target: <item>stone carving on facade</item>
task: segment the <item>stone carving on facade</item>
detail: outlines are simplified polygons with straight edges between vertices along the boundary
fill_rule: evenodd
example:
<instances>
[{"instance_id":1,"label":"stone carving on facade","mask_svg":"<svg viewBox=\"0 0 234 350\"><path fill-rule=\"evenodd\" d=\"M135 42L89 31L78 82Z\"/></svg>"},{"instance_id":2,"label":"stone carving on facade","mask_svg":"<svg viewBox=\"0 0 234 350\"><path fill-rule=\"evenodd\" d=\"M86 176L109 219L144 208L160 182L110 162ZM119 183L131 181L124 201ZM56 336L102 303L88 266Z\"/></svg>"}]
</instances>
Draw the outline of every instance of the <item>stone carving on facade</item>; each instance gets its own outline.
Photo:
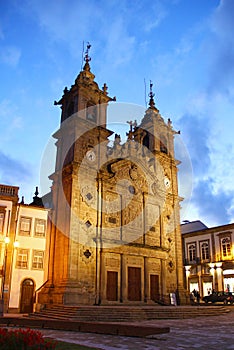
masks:
<instances>
[{"instance_id":1,"label":"stone carving on facade","mask_svg":"<svg viewBox=\"0 0 234 350\"><path fill-rule=\"evenodd\" d=\"M167 264L167 268L170 273L171 273L175 270L175 266L174 259L171 255L169 255Z\"/></svg>"},{"instance_id":2,"label":"stone carving on facade","mask_svg":"<svg viewBox=\"0 0 234 350\"><path fill-rule=\"evenodd\" d=\"M80 255L82 262L84 262L86 264L92 264L94 259L94 251L90 246L86 246L82 245L80 248Z\"/></svg>"},{"instance_id":3,"label":"stone carving on facade","mask_svg":"<svg viewBox=\"0 0 234 350\"><path fill-rule=\"evenodd\" d=\"M136 181L138 178L138 170L136 165L132 165L129 171L130 178L134 181Z\"/></svg>"},{"instance_id":4,"label":"stone carving on facade","mask_svg":"<svg viewBox=\"0 0 234 350\"><path fill-rule=\"evenodd\" d=\"M95 184L89 184L82 186L81 191L82 200L89 206L94 206L96 204L97 200L97 194L96 189L94 185Z\"/></svg>"}]
</instances>

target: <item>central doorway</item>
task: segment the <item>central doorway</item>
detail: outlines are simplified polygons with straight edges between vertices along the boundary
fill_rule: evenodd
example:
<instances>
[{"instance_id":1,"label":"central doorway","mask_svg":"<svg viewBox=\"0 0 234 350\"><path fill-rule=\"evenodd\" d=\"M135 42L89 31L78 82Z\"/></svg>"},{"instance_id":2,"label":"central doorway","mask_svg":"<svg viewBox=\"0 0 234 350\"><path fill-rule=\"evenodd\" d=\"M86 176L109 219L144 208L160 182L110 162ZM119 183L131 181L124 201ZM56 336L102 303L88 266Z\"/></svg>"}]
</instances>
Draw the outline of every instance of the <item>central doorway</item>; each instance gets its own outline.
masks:
<instances>
[{"instance_id":1,"label":"central doorway","mask_svg":"<svg viewBox=\"0 0 234 350\"><path fill-rule=\"evenodd\" d=\"M128 267L128 300L131 301L141 301L141 268L132 267Z\"/></svg>"}]
</instances>

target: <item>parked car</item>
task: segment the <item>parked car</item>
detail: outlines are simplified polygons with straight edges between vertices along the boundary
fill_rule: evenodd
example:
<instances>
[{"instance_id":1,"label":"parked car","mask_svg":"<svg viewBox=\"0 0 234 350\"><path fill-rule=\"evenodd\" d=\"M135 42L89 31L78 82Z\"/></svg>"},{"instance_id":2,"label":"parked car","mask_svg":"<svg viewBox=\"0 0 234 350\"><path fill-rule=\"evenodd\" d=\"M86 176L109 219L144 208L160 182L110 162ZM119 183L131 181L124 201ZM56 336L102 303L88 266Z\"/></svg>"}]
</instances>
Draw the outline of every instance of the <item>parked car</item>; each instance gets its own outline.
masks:
<instances>
[{"instance_id":1,"label":"parked car","mask_svg":"<svg viewBox=\"0 0 234 350\"><path fill-rule=\"evenodd\" d=\"M225 292L222 291L218 292L213 292L213 293L202 298L202 300L206 303L212 302L210 303L223 302L225 304L229 304L227 303L233 304L234 302L234 297L233 293L229 292Z\"/></svg>"}]
</instances>

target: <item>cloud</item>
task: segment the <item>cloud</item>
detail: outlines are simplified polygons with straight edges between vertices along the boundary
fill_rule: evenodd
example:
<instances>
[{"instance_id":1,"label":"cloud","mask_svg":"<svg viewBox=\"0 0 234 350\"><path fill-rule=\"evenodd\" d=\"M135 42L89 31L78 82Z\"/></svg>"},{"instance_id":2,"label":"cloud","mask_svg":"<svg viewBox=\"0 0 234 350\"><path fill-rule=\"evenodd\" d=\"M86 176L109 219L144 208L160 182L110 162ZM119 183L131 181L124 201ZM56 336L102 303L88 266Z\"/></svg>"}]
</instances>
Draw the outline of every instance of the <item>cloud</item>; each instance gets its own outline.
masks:
<instances>
[{"instance_id":1,"label":"cloud","mask_svg":"<svg viewBox=\"0 0 234 350\"><path fill-rule=\"evenodd\" d=\"M0 40L3 40L4 38L4 34L2 29L0 25Z\"/></svg>"},{"instance_id":2,"label":"cloud","mask_svg":"<svg viewBox=\"0 0 234 350\"><path fill-rule=\"evenodd\" d=\"M129 35L126 31L123 19L117 18L112 24L112 25L109 29L108 33L106 37L105 48L105 53L106 61L111 63L112 66L116 67L122 64L130 61L133 56L135 48L135 37Z\"/></svg>"},{"instance_id":3,"label":"cloud","mask_svg":"<svg viewBox=\"0 0 234 350\"><path fill-rule=\"evenodd\" d=\"M166 7L163 7L162 3L158 1L155 1L154 3L153 1L150 7L150 15L145 18L145 23L144 28L146 32L149 32L159 26L163 20L167 17L167 12L165 8Z\"/></svg>"},{"instance_id":4,"label":"cloud","mask_svg":"<svg viewBox=\"0 0 234 350\"><path fill-rule=\"evenodd\" d=\"M81 48L83 40L90 40L92 31L99 31L102 24L102 14L104 19L104 13L99 13L101 6L98 6L96 2L84 2L71 0L68 7L67 0L61 0L58 2L55 0L48 1L44 0L31 2L33 1L25 1L24 7L22 11L34 20L48 37L48 47L54 44L59 44L60 48L65 43L70 50L70 54L74 56L80 56Z\"/></svg>"},{"instance_id":5,"label":"cloud","mask_svg":"<svg viewBox=\"0 0 234 350\"><path fill-rule=\"evenodd\" d=\"M194 174L194 176L205 176L209 170L211 162L210 161L210 157L209 134L206 132L209 128L209 122L205 118L199 117L191 114L187 114L182 116L178 122L179 125L181 125L182 137L184 141L187 146L188 150L192 163ZM204 124L207 124L205 129Z\"/></svg>"},{"instance_id":6,"label":"cloud","mask_svg":"<svg viewBox=\"0 0 234 350\"><path fill-rule=\"evenodd\" d=\"M21 129L22 129L23 125L23 120L21 116L19 114L18 107L8 99L3 99L5 100L0 101L0 136L1 136L0 140L0 144L3 148L6 142L12 139L12 137L15 137L15 133Z\"/></svg>"},{"instance_id":7,"label":"cloud","mask_svg":"<svg viewBox=\"0 0 234 350\"><path fill-rule=\"evenodd\" d=\"M21 128L21 123L22 119L18 114L18 108L12 101L7 99L2 99L4 100L0 101L0 117L2 122L4 121L5 124L8 123L8 125L14 126L17 128Z\"/></svg>"},{"instance_id":8,"label":"cloud","mask_svg":"<svg viewBox=\"0 0 234 350\"><path fill-rule=\"evenodd\" d=\"M102 61L104 60L113 66L118 66L124 62L128 62L131 58L133 54L133 50L135 43L135 39L134 35L129 34L128 26L133 18L132 9L127 1L123 1L120 8L119 2L115 1L110 2L106 1L95 2L97 1L83 2L71 1L67 7L67 1L63 0L59 1L59 5L56 0L46 1L36 2L27 1L27 7L25 6L24 10L29 16L34 18L38 23L42 31L46 32L50 40L49 45L59 42L60 46L64 43L70 50L70 53L74 56L80 57L83 41L90 41L95 44L93 48L102 51ZM66 25L63 24L66 19Z\"/></svg>"},{"instance_id":9,"label":"cloud","mask_svg":"<svg viewBox=\"0 0 234 350\"><path fill-rule=\"evenodd\" d=\"M14 46L2 46L1 49L0 58L0 62L1 62L10 66L14 68L18 66L21 55L21 50L18 48Z\"/></svg>"},{"instance_id":10,"label":"cloud","mask_svg":"<svg viewBox=\"0 0 234 350\"><path fill-rule=\"evenodd\" d=\"M190 156L193 170L193 190L191 198L185 198L185 203L186 207L190 200L190 205L189 210L192 212L185 214L188 216L196 212L200 220L211 226L219 225L228 223L232 218L233 213L234 215L233 206L234 190L231 188L222 186L223 171L225 167L224 153L222 154L222 158L218 159L217 154L217 149L212 148L212 128L213 126L209 119L202 115L184 114L178 122L182 130L182 138L186 145ZM191 173L187 172L188 168L184 170L180 179L180 188L186 188L191 180ZM189 196L191 192L185 193ZM230 159L228 155L226 159ZM225 165L228 169L228 164Z\"/></svg>"},{"instance_id":11,"label":"cloud","mask_svg":"<svg viewBox=\"0 0 234 350\"><path fill-rule=\"evenodd\" d=\"M233 37L233 30L234 26L233 19L234 8L234 4L233 0L221 0L219 5L216 9L213 15L212 20L212 28L216 33L218 37L223 38L232 42L233 42L234 38Z\"/></svg>"},{"instance_id":12,"label":"cloud","mask_svg":"<svg viewBox=\"0 0 234 350\"><path fill-rule=\"evenodd\" d=\"M187 146L190 155L194 173L194 180L193 191L191 199L191 212L187 215L193 215L193 210L198 215L198 219L202 220L210 226L225 224L231 222L234 218L234 193L232 180L234 173L231 166L233 162L233 136L231 131L234 127L232 115L233 113L234 91L234 39L233 35L234 27L233 17L234 9L234 2L231 0L223 0L215 10L208 23L209 27L204 40L201 49L204 59L202 63L205 75L201 77L203 84L203 88L199 91L199 85L188 97L187 108L188 112L181 117L179 121L182 136Z\"/></svg>"},{"instance_id":13,"label":"cloud","mask_svg":"<svg viewBox=\"0 0 234 350\"><path fill-rule=\"evenodd\" d=\"M30 166L27 164L14 159L0 151L0 182L6 184L12 185L13 184L17 185L22 184L26 184L31 180L32 176L32 171L30 170Z\"/></svg>"},{"instance_id":14,"label":"cloud","mask_svg":"<svg viewBox=\"0 0 234 350\"><path fill-rule=\"evenodd\" d=\"M233 81L234 79L234 38L233 34L234 30L234 23L233 18L234 8L234 4L233 0L221 0L219 5L215 11L211 19L210 29L211 29L213 37L211 37L206 49L209 55L210 61L210 80L208 84L208 91L211 93L217 93L218 91L228 96L234 101Z\"/></svg>"},{"instance_id":15,"label":"cloud","mask_svg":"<svg viewBox=\"0 0 234 350\"><path fill-rule=\"evenodd\" d=\"M234 212L232 208L233 206L234 190L228 192L220 191L214 194L214 181L211 177L204 180L200 180L196 183L192 200L192 202L198 209L199 216L202 218L206 218L206 222L210 222L212 226L226 224L232 220Z\"/></svg>"},{"instance_id":16,"label":"cloud","mask_svg":"<svg viewBox=\"0 0 234 350\"><path fill-rule=\"evenodd\" d=\"M185 198L185 205L190 201L189 212L185 213L188 216L196 214L198 218L210 226L220 225L228 223L234 218L234 191L232 183L232 169L225 172L233 162L233 146L224 144L216 143L220 139L217 134L216 124L212 122L212 118L207 118L205 114L209 111L204 111L204 115L197 113L196 115L190 114L184 114L178 122L181 126L182 134L182 138L186 145L190 156L193 170L193 190L191 198ZM190 179L185 171L180 177L181 187L186 187ZM204 102L202 97L202 104Z\"/></svg>"}]
</instances>

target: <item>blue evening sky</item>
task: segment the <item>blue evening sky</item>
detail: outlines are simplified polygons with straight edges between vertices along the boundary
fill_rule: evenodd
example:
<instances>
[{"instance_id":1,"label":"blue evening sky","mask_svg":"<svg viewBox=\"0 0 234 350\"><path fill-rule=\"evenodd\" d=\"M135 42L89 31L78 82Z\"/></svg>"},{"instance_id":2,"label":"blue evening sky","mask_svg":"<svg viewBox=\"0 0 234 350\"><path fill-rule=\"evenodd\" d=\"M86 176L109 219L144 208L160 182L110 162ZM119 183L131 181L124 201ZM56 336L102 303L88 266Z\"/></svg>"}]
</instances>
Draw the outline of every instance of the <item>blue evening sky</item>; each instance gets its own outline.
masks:
<instances>
[{"instance_id":1,"label":"blue evening sky","mask_svg":"<svg viewBox=\"0 0 234 350\"><path fill-rule=\"evenodd\" d=\"M72 85L81 68L83 42L91 42L91 68L100 87L106 82L109 88L109 96L116 96L118 102L137 104L145 107L145 82L149 91L149 81L153 80L156 104L165 120L171 119L175 129L181 131L180 140L184 145L191 160L193 191L184 202L189 203L180 220L200 220L209 226L229 223L234 220L234 166L233 138L234 122L233 118L234 96L234 0L228 0L98 0L83 1L79 0L6 0L0 0L0 179L0 183L20 186L20 196L24 195L26 202L30 202L35 190L35 186L40 185L39 173L41 160L46 145L51 135L59 125L60 117L60 108L53 105L54 100L58 100L62 95L64 87ZM183 196L182 182L191 181L191 173L186 177L186 170L180 185Z\"/></svg>"}]
</instances>

